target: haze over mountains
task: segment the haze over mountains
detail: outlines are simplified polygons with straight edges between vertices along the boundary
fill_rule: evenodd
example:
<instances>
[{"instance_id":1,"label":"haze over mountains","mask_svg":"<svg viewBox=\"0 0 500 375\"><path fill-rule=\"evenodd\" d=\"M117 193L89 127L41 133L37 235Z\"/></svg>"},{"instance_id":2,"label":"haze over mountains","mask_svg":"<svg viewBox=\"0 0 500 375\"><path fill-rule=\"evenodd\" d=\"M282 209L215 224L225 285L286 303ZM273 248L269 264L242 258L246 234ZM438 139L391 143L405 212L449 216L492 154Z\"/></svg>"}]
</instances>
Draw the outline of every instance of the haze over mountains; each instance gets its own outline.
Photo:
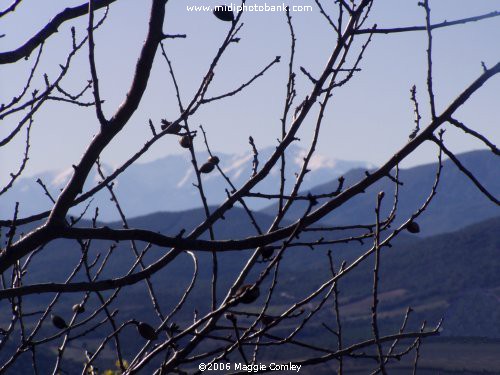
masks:
<instances>
[{"instance_id":1,"label":"haze over mountains","mask_svg":"<svg viewBox=\"0 0 500 375\"><path fill-rule=\"evenodd\" d=\"M171 155L151 162L134 164L115 180L115 191L126 214L130 217L161 211L178 211L201 207L201 202L198 191L192 184L196 182L189 152L179 155ZM34 176L20 179L0 200L0 212L4 213L12 211L14 202L20 201L20 215L29 215L49 209L51 204L36 181L39 177L55 197L73 173L71 168L65 171L47 171ZM354 168L369 169L375 167L371 163L360 161L346 161L317 155L312 158L303 187L307 189L335 178ZM241 154L217 154L221 161L220 166L236 187L240 187L252 175L252 166L253 154L249 151ZM226 189L230 188L217 171L203 177L204 191L211 206L223 201L227 197ZM300 170L306 150L292 144L287 153L287 177L288 187L295 179L294 174ZM104 190L94 198L93 206L99 205L101 219L108 221L118 218L114 205L109 203L109 194ZM258 192L275 192L279 182L279 164L271 171L270 175L258 187ZM264 163L274 150L271 146L259 151L259 162ZM86 183L85 190L90 188L101 179L94 170ZM270 203L266 200L253 200L252 204L256 209L263 208ZM199 162L204 162L209 155L205 152L198 155ZM113 170L110 166L104 166L105 173L110 174Z\"/></svg>"},{"instance_id":2,"label":"haze over mountains","mask_svg":"<svg viewBox=\"0 0 500 375\"><path fill-rule=\"evenodd\" d=\"M201 207L198 191L192 184L195 180L188 153L181 155L172 155L152 162L133 165L115 181L115 191L128 218L164 211L176 212ZM499 209L481 193L450 160L445 159L441 180L434 200L427 211L419 220L424 236L452 231L473 223L500 215ZM50 202L36 181L39 177L55 197L70 176L69 172L58 172L52 171L19 180L11 190L0 199L0 210L2 218L7 218L12 210L14 202L20 201L20 217L50 209ZM351 186L364 177L365 172L373 168L370 163L359 161L344 161L318 156L310 164L311 172L307 174L302 191L309 191L313 194L328 193L336 190L340 174L345 177L345 187ZM353 224L373 221L373 210L376 194L380 191L386 191L383 208L387 213L392 205L392 197L395 185L390 179L386 178L321 220L325 224ZM436 164L429 164L400 170L400 179L403 183L400 189L397 223L409 215L425 201L433 184L436 173ZM484 150L461 153L458 157L493 195L500 196L500 182L496 155ZM252 154L248 152L240 155L229 155L219 154L221 167L237 187L241 186L252 173ZM226 198L227 183L216 171L202 178L209 205L216 205ZM101 221L116 221L118 216L106 190L102 190L92 202L91 207L100 206L99 216ZM305 150L293 146L288 155L287 170L287 186L290 187L295 178L293 174L299 170ZM254 192L276 193L279 185L279 170L277 166L268 178L258 185ZM250 199L250 203L253 208L270 215L276 213L276 206L266 199ZM296 220L305 209L304 203L299 201L292 206L287 215L288 220ZM272 147L261 151L259 158L262 164L272 151ZM85 189L91 188L99 179L94 171ZM83 207L79 206L72 214L79 214ZM206 160L206 154L200 154L199 160ZM105 167L108 172L112 170Z\"/></svg>"}]
</instances>

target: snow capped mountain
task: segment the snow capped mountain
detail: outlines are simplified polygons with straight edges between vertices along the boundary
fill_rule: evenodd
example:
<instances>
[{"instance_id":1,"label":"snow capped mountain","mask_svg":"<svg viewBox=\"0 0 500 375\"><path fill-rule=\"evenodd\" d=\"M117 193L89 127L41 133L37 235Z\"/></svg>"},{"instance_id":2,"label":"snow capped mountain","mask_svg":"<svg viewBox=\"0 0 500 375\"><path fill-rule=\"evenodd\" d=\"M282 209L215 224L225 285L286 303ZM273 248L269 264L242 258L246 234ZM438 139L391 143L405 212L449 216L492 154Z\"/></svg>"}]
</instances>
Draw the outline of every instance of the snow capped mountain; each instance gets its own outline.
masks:
<instances>
[{"instance_id":1,"label":"snow capped mountain","mask_svg":"<svg viewBox=\"0 0 500 375\"><path fill-rule=\"evenodd\" d=\"M202 206L197 188L192 184L197 182L193 171L189 152L180 155L170 155L151 162L133 165L115 180L114 188L124 212L130 217L161 211L178 211ZM55 198L73 173L73 168L60 171L50 171L19 180L10 191L0 198L0 208L2 218L6 218L6 213L11 213L16 201L20 202L20 217L50 209L51 203L41 187L36 181L40 179ZM373 165L365 162L337 160L324 155L315 155L311 160L303 186L304 190L335 179L349 170L356 168L371 169ZM253 154L249 151L241 154L217 154L221 161L219 165L237 189L252 175ZM203 187L209 204L213 205L224 201L231 188L218 172L214 172L202 176ZM307 150L294 146L289 148L286 155L286 187L289 192L295 180L295 174L300 171ZM107 191L103 189L95 197L86 216L92 216L95 206L99 205L99 216L101 220L112 220L117 219L116 209ZM269 193L277 193L279 189L280 162L265 180L258 184L254 192ZM269 147L259 151L259 170L271 155L275 148ZM270 204L269 200L254 198L249 203L257 210ZM94 170L86 183L84 191L92 187L101 179ZM198 164L202 164L208 157L207 153L197 154ZM85 206L81 205L72 211L73 215L79 215ZM111 173L114 168L104 165L105 174Z\"/></svg>"}]
</instances>

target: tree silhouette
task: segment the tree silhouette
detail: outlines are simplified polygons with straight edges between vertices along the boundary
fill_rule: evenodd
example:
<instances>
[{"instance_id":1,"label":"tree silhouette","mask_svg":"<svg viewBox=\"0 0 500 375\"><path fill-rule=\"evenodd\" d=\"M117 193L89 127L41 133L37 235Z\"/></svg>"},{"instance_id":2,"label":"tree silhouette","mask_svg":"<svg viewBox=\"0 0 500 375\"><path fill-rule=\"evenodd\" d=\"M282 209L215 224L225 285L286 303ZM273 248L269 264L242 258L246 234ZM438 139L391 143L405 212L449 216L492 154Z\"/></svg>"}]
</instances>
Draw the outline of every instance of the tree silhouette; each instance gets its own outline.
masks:
<instances>
[{"instance_id":1,"label":"tree silhouette","mask_svg":"<svg viewBox=\"0 0 500 375\"><path fill-rule=\"evenodd\" d=\"M270 349L282 362L304 367L334 362L339 374L345 372L346 360L374 359L373 372L387 373L390 364L412 354L416 372L421 342L426 337L439 335L441 322L429 328L423 321L420 329L408 329L412 308L403 315L401 328L391 332L380 328L379 307L379 277L383 253L401 232L419 233L418 217L427 209L437 191L441 176L443 152L496 206L498 201L446 146L443 139L444 127L451 126L462 130L498 155L499 151L493 143L458 119L457 112L486 82L500 72L500 63L484 68L481 74L440 110L436 104L433 86L433 31L448 28L500 16L500 11L432 24L429 0L421 2L424 25L381 29L369 22L376 0L336 1L332 12L316 0L317 8L337 36L322 70L314 73L296 64L296 33L289 8L282 18L288 24L290 47L287 58L278 56L237 87L217 96L207 95L215 79L215 71L230 46L238 47L243 28L243 11L216 10L215 17L227 22L228 31L190 100L181 98L182 82L178 80L165 40L186 38L181 34L165 34L165 0L152 0L147 32L124 102L111 114L105 114L95 55L94 32L106 22L108 10L119 0L90 0L78 6L65 8L20 47L0 53L0 64L17 64L27 59L33 64L23 89L0 107L0 116L7 131L0 142L3 148L26 134L19 169L9 175L0 195L7 193L22 175L29 160L31 128L41 108L54 101L93 108L100 131L92 138L80 160L76 161L69 181L59 193L50 192L42 179L37 181L52 204L51 210L20 218L18 202L12 202L13 212L2 212L3 243L0 257L2 317L0 373L29 360L34 373L39 373L40 352L54 347L52 369L53 374L68 372L65 368L69 342L93 336L93 347L82 348L82 373L98 373L96 366L110 347L121 372L128 374L144 371L158 374L195 372L200 363L228 373L245 373L246 367L228 367L227 363L245 366L267 363ZM409 97L415 116L408 139L382 166L365 174L359 181L347 187L342 176L331 193L319 195L305 194L301 189L315 151L326 111L336 90L342 90L362 68L364 54L376 34L390 37L396 33L427 33L427 92L430 117L422 116L416 85L411 88ZM205 216L192 231L169 236L153 230L134 228L119 202L133 197L117 197L113 183L158 141L166 137L177 137L181 146L190 152L195 181ZM251 178L237 187L223 171L218 156L210 150L209 130L194 127L191 120L205 106L236 96L283 64L288 73L281 117L281 136L274 152L267 160L260 160L258 148L252 137L248 140L253 154ZM152 119L145 126L151 133L149 140L119 167L107 175L100 161L103 153L129 123L132 116L142 107L144 91L153 77L152 64L159 59L165 62L176 92L178 114L169 113L163 118ZM282 261L292 248L327 249L335 244L361 242L365 250L357 257L340 261L329 251L318 252L317 257L324 257L323 281L318 285L305 285L307 294L284 303L276 293ZM438 151L435 182L422 206L395 226L401 182L398 172L399 164L424 143L433 143ZM339 282L365 262L373 262L371 317L371 338L352 341L343 323ZM384 178L394 182L394 192L380 192L373 204L373 222L342 226L319 226L318 222ZM67 269L65 282L50 280L44 283L31 278L33 258L43 257L49 244L60 241L80 251L78 260ZM80 18L88 19L85 35L79 37L75 27L71 28L72 47L55 78L39 71L43 50L60 26ZM166 286L155 283L155 274L172 272L176 259L187 253L194 267L191 280L175 301L163 306L158 296ZM156 321L139 316L129 319L115 306L116 297L139 285L147 290ZM291 189L287 190L285 169L287 160L285 151L297 140L299 131L311 131L311 143ZM102 226L97 208L89 221L83 219L94 195L106 189L119 214L124 228ZM219 238L215 229L235 207L244 209L251 237ZM62 83L72 68L75 56L83 54L86 47L91 78L76 95L67 92ZM216 207L209 206L203 184L203 174L216 174L227 182L227 199ZM245 259L233 280L218 280L220 254L244 252ZM276 203L277 209L272 224L265 226L257 217L250 200L265 199ZM330 323L323 323L323 334L329 335L329 346L318 345L308 332L310 324L322 313L330 317ZM121 243L129 243L135 260L128 269L115 269L113 257ZM208 297L187 303L206 267L211 274ZM280 171L280 183L274 192L262 193L256 190L276 165ZM309 92L302 97L298 94L296 79L301 74L308 78ZM20 0L14 1L0 13L0 17L15 17ZM286 220L286 213L299 203L303 211L298 219ZM83 187L94 169L102 179L87 190ZM82 203L86 207L79 218L68 215L69 209ZM211 157L200 161L196 150L204 147ZM392 198L392 208L386 216L380 206ZM155 249L161 249L161 256L150 258ZM38 77L44 77L44 85L36 86ZM207 253L212 261L198 262ZM44 301L44 306L34 305L33 301ZM63 261L50 267L64 267ZM98 303L88 304L93 297Z\"/></svg>"}]
</instances>

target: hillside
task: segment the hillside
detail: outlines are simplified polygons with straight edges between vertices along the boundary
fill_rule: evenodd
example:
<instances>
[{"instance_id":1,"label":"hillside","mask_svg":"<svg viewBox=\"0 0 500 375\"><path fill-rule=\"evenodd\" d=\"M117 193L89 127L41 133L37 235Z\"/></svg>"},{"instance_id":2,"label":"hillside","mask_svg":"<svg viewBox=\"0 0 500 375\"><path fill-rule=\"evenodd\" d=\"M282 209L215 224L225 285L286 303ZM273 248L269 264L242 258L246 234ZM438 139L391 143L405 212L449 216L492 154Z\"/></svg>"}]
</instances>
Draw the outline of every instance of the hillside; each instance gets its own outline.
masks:
<instances>
[{"instance_id":1,"label":"hillside","mask_svg":"<svg viewBox=\"0 0 500 375\"><path fill-rule=\"evenodd\" d=\"M480 195L475 187L447 160L438 194L430 209L418 220L423 230L420 236L404 232L392 243L393 248L383 248L382 255L379 316L382 333L398 330L407 307L415 309L408 326L416 330L424 319L431 326L444 316L445 321L441 338L428 340L423 347L422 368L429 374L444 371L468 374L500 372L500 360L491 354L500 351L500 328L496 322L500 321L500 218L497 207ZM272 313L278 313L302 296L306 296L330 277L326 253L331 250L337 267L342 260L351 261L371 245L369 240L362 245L358 243L319 247L314 250L298 247L288 249L280 266L280 278L273 301ZM347 343L371 336L370 315L373 263L371 257L340 282L342 314ZM42 253L33 257L30 269L24 280L25 285L40 282L63 282L81 258L80 248L74 241L59 240L48 244ZM192 259L184 254L151 278L160 304L165 312L172 309L191 280L193 269ZM177 212L158 212L129 219L129 226L176 235L183 229L188 232L199 224L205 216L203 209L198 208ZM419 205L429 192L421 186L431 187L436 165L427 165L400 171L403 182L398 219ZM174 322L182 326L191 322L194 309L201 314L209 308L207 297L210 292L211 254L198 252L199 269L196 285L181 311L175 317ZM144 282L129 286L111 305L120 312L120 320L137 319L157 323ZM392 191L393 182L383 181L326 219L326 223L355 223L372 221L375 193L381 190ZM214 226L217 239L242 238L256 234L245 212L236 207ZM463 163L469 166L476 165L477 177L497 196L500 188L492 157L483 151L459 155ZM250 250L218 254L219 293L223 293L251 254ZM333 320L331 300L309 325L303 337L325 347L332 345L332 336L320 324ZM110 268L100 277L111 278L122 276L135 262L129 243L118 243L109 260ZM78 369L83 360L83 348L93 348L99 335L98 330L70 345L71 360L66 369ZM67 318L71 306L80 300L82 294L68 294L61 298L53 311ZM35 311L50 302L52 295L32 295L24 298L25 309ZM111 241L94 241L88 258L104 257ZM274 208L255 213L256 220L265 229L271 224ZM131 353L139 343L133 329L123 332L123 338ZM148 265L164 255L167 249L153 247L144 259ZM364 174L364 170L355 170L346 174L347 184L352 184ZM372 367L355 363L349 372L366 374ZM407 373L412 364L399 362L391 373ZM329 374L332 370L327 366L320 366L304 373ZM246 279L253 280L266 264L261 262ZM47 324L40 332L39 338L54 333L54 328ZM300 208L298 203L282 225L287 225ZM332 190L331 183L313 189L314 193ZM88 305L88 311L100 304L93 294ZM270 359L279 359L279 353L269 349L265 355ZM99 222L103 225L120 228L121 222ZM301 241L312 239L317 233L303 233ZM285 325L274 333L281 334L292 328ZM84 273L80 272L73 281L85 281ZM329 232L324 235L326 241L339 233ZM7 315L0 320L1 327L8 324ZM301 351L298 347L296 352L288 353L300 358ZM113 363L102 363L102 367L113 368ZM8 300L0 306L8 310ZM78 225L89 226L89 221L83 221ZM354 233L342 232L345 237ZM257 304L264 302L261 296Z\"/></svg>"},{"instance_id":2,"label":"hillside","mask_svg":"<svg viewBox=\"0 0 500 375\"><path fill-rule=\"evenodd\" d=\"M455 231L468 225L500 215L500 209L485 197L462 172L460 172L452 161L445 159L440 183L438 187L437 194L429 208L419 219L423 236ZM394 190L394 184L390 179L386 178L371 186L364 194L359 195L327 216L322 222L326 224L348 224L373 222L374 213L374 206L378 192L383 191L387 193L384 208L387 213L392 205L392 197ZM437 168L436 164L428 164L407 169L400 170L400 179L404 184L400 189L399 206L396 223L400 222L422 205L428 195L433 184ZM474 151L457 155L458 158L494 196L500 196L500 181L498 169L498 157L488 151ZM365 170L357 169L345 174L345 186L351 186L364 177ZM330 182L309 190L313 194L319 194L334 191L338 183L336 179ZM287 217L291 219L299 217L304 210L304 205L299 202L292 207ZM262 210L267 213L275 212L275 205Z\"/></svg>"},{"instance_id":3,"label":"hillside","mask_svg":"<svg viewBox=\"0 0 500 375\"><path fill-rule=\"evenodd\" d=\"M500 318L500 239L497 234L500 227L500 218L495 218L465 228L456 232L424 238L406 234L390 248L386 248L382 253L382 271L380 315L382 331L398 329L407 306L413 306L414 312L409 326L415 328L424 320L433 325L440 317L445 317L443 336L448 339L429 340L429 348L422 353L428 353L422 363L430 370L457 369L454 357L459 354L464 358L478 358L500 348L500 332L496 323ZM295 298L308 293L328 277L325 249L292 248L286 254L280 270L281 280L277 288L274 311L278 312ZM347 342L370 336L370 299L373 264L370 259L340 282L342 314L346 332L351 334ZM80 257L78 247L70 241L57 241L50 244L42 257L35 256L32 261L32 271L25 279L26 284L47 280L63 281ZM191 278L193 266L189 256L183 256L150 279L156 287L159 303L167 310L173 307ZM203 217L203 210L197 209L178 214L162 213L135 218L130 224L175 235L181 228L190 229ZM120 311L121 319L139 318L152 322L156 321L144 284L140 283L129 288L117 298L112 307ZM195 307L200 311L205 310L211 260L209 254L199 254L199 268L198 282L183 310L176 315L176 323L182 325L190 321ZM239 267L245 262L250 251L219 254L219 284L222 289L233 280ZM243 237L251 234L243 210L237 209L214 229L222 237ZM112 270L103 277L111 277L122 274L134 262L129 246L124 243L118 245L111 258ZM332 320L331 303L309 325L308 334L315 342L330 346L331 336L320 326L321 322ZM353 245L333 248L335 260L351 258L367 246ZM82 347L93 347L95 334L69 346L75 354L75 365L81 362ZM55 308L56 313L66 316L68 308L81 297L73 294L65 296ZM33 295L24 299L27 309L34 309L50 300L50 295ZM500 368L499 360L490 360L485 368L470 360L467 365L459 364L472 372ZM108 242L95 242L95 250L89 254L92 260L97 251L105 253ZM154 248L146 261L150 262L164 254L164 249ZM256 218L262 225L269 225L271 217L260 213ZM486 337L494 341L463 341L465 337ZM134 330L124 332L124 340L134 340ZM42 335L52 332L53 328L49 326L40 331ZM95 297L91 297L89 309L98 303ZM271 350L267 355L273 358L277 355ZM136 345L130 341L130 351ZM329 373L316 369L314 373ZM478 352L478 344L485 349ZM406 366L401 362L402 374Z\"/></svg>"}]
</instances>

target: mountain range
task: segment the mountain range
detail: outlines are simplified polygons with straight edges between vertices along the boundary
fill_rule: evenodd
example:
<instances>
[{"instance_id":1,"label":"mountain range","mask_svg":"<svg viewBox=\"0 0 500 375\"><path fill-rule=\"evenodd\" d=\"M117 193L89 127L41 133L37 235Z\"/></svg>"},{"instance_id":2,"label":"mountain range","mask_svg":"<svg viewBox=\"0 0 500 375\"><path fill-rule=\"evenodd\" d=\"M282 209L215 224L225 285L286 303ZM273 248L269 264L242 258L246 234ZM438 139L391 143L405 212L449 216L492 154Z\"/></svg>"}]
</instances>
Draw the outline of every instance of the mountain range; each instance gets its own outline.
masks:
<instances>
[{"instance_id":1,"label":"mountain range","mask_svg":"<svg viewBox=\"0 0 500 375\"><path fill-rule=\"evenodd\" d=\"M499 207L483 195L479 190L455 165L450 159L444 159L441 175L436 194L427 210L418 219L423 235L427 236L447 232L452 232L471 224L500 215ZM374 222L374 210L377 194L381 191L386 193L381 209L382 214L387 214L392 207L395 184L391 179L385 178L380 180L363 193L358 195L321 220L324 225L344 225ZM398 208L395 223L398 224L405 220L424 203L431 191L436 176L437 162L399 170L399 180L403 183L399 187ZM498 165L498 157L487 150L463 153L456 156L460 161L481 183L493 196L500 197L500 175ZM346 187L353 185L364 177L366 170L362 169L356 169L344 174ZM301 216L307 206L303 201L299 201L291 207L286 217L290 220L295 220ZM314 187L308 191L314 195L335 191L338 181L334 181ZM276 210L276 205L271 205L262 211L272 215Z\"/></svg>"},{"instance_id":2,"label":"mountain range","mask_svg":"<svg viewBox=\"0 0 500 375\"><path fill-rule=\"evenodd\" d=\"M172 155L150 162L133 164L115 180L114 189L127 216L132 217L160 211L182 211L202 206L198 191L192 184L197 182L192 166L190 154L187 150L184 154ZM71 167L67 170L48 171L18 180L10 191L0 198L0 212L5 213L13 210L13 202L20 201L20 216L26 216L50 209L50 202L37 182L39 178L55 197L61 188L66 184L73 171ZM311 160L309 167L310 171L306 176L303 185L305 189L324 183L345 173L354 168L369 169L375 167L371 163L360 161L349 161L339 160L316 154ZM241 154L228 154L216 153L220 160L220 167L236 187L241 187L252 174L253 153L249 151ZM202 182L209 205L215 205L227 199L226 189L231 189L219 173L214 172L203 176ZM286 171L288 186L295 180L294 174L300 170L306 150L292 144L287 151ZM94 197L93 206L99 205L101 219L107 221L118 218L115 207L110 201L108 192L103 190ZM258 185L260 192L276 192L279 185L279 162L267 178ZM87 180L84 191L94 186L101 179L94 169ZM263 164L270 156L275 148L269 147L259 151L259 161ZM265 208L269 201L253 199L252 206L256 209ZM205 162L209 156L205 151L197 155L198 164ZM110 174L114 169L106 165L102 165L106 174ZM81 210L77 209L73 214L78 215Z\"/></svg>"}]
</instances>

